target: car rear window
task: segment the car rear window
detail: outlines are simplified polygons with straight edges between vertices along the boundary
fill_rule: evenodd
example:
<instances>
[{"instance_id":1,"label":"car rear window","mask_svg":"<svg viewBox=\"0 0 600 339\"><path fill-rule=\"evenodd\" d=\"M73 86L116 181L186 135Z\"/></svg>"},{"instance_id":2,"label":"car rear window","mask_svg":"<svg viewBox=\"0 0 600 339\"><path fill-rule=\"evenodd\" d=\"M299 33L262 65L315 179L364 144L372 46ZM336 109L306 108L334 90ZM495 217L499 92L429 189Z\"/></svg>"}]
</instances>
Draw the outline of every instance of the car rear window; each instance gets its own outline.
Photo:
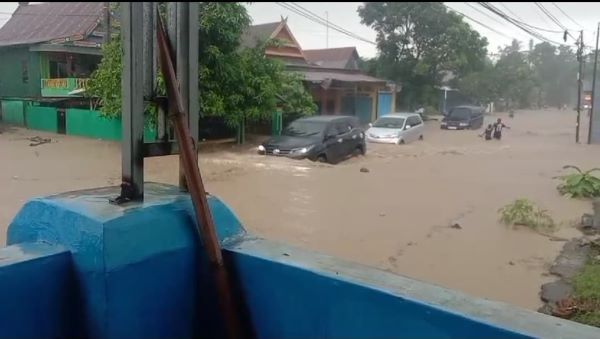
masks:
<instances>
[{"instance_id":1,"label":"car rear window","mask_svg":"<svg viewBox=\"0 0 600 339\"><path fill-rule=\"evenodd\" d=\"M471 116L471 110L467 108L455 108L453 109L452 109L449 115L450 117L460 119L469 119Z\"/></svg>"},{"instance_id":2,"label":"car rear window","mask_svg":"<svg viewBox=\"0 0 600 339\"><path fill-rule=\"evenodd\" d=\"M297 121L299 120L293 122L284 129L282 133L283 135L290 136L303 137L316 136L322 133L327 125L325 122L315 121Z\"/></svg>"},{"instance_id":3,"label":"car rear window","mask_svg":"<svg viewBox=\"0 0 600 339\"><path fill-rule=\"evenodd\" d=\"M382 117L377 120L373 123L373 127L384 128L402 128L404 124L405 119L404 118L396 117Z\"/></svg>"}]
</instances>

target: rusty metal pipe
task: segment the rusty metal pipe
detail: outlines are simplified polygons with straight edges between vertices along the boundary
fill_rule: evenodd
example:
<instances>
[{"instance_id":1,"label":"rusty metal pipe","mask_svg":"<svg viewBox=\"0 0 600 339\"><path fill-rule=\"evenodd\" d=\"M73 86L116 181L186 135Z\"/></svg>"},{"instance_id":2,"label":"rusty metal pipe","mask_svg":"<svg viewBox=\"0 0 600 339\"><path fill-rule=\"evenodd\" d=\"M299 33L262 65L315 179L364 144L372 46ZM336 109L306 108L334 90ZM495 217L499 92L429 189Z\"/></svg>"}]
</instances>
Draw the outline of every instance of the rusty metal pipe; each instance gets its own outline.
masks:
<instances>
[{"instance_id":1,"label":"rusty metal pipe","mask_svg":"<svg viewBox=\"0 0 600 339\"><path fill-rule=\"evenodd\" d=\"M181 161L196 215L196 228L203 241L208 258L213 272L223 321L229 337L233 339L241 338L240 318L232 296L233 292L226 268L224 264L222 253L211 212L208 203L205 190L199 168L195 155L196 149L193 144L193 140L186 122L187 116L179 89L179 86L173 62L173 53L160 15L157 13L158 22L157 37L159 52L160 68L165 80L169 102L169 118L173 121L180 150Z\"/></svg>"}]
</instances>

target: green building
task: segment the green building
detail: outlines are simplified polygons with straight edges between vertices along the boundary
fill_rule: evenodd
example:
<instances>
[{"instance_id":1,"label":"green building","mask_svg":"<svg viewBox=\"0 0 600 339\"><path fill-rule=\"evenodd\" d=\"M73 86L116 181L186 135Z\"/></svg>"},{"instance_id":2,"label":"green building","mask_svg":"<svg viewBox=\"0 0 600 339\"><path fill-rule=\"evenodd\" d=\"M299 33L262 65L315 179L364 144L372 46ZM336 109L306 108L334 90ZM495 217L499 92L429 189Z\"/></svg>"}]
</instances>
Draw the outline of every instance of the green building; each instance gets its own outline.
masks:
<instances>
[{"instance_id":1,"label":"green building","mask_svg":"<svg viewBox=\"0 0 600 339\"><path fill-rule=\"evenodd\" d=\"M119 120L104 119L93 107L93 101L83 96L88 79L102 59L101 47L106 35L107 16L112 16L103 2L65 2L30 4L21 1L18 7L6 24L0 30L0 118L4 123L57 133L78 135L111 140L120 140L121 124Z\"/></svg>"}]
</instances>

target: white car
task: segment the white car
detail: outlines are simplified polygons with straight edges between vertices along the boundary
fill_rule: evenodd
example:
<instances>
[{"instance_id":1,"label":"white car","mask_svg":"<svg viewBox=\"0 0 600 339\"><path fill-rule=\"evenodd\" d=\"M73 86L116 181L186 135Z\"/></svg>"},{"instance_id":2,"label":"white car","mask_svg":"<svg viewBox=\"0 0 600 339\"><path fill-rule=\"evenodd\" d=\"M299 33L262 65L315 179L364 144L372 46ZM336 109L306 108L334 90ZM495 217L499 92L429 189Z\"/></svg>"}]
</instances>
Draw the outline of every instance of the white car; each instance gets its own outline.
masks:
<instances>
[{"instance_id":1,"label":"white car","mask_svg":"<svg viewBox=\"0 0 600 339\"><path fill-rule=\"evenodd\" d=\"M368 142L383 143L403 144L411 142L415 140L423 140L424 124L419 114L413 113L393 113L381 117L371 124L369 124L369 129L365 132Z\"/></svg>"}]
</instances>

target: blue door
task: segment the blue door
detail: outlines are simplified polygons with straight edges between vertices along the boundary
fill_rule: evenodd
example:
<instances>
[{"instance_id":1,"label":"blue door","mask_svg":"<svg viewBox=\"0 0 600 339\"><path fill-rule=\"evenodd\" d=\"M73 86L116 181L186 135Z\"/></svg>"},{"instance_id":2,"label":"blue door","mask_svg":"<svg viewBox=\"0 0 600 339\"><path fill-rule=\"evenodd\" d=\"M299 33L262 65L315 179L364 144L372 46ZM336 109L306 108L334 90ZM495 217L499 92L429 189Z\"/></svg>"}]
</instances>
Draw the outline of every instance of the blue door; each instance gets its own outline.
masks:
<instances>
[{"instance_id":1,"label":"blue door","mask_svg":"<svg viewBox=\"0 0 600 339\"><path fill-rule=\"evenodd\" d=\"M378 97L378 106L377 117L379 117L392 113L392 93L388 92L379 92Z\"/></svg>"},{"instance_id":2,"label":"blue door","mask_svg":"<svg viewBox=\"0 0 600 339\"><path fill-rule=\"evenodd\" d=\"M371 96L356 96L356 115L361 123L366 124L370 123L372 118L372 104L373 104Z\"/></svg>"},{"instance_id":3,"label":"blue door","mask_svg":"<svg viewBox=\"0 0 600 339\"><path fill-rule=\"evenodd\" d=\"M341 113L343 115L354 115L355 113L355 100L354 96L343 96L341 104L342 108Z\"/></svg>"}]
</instances>

